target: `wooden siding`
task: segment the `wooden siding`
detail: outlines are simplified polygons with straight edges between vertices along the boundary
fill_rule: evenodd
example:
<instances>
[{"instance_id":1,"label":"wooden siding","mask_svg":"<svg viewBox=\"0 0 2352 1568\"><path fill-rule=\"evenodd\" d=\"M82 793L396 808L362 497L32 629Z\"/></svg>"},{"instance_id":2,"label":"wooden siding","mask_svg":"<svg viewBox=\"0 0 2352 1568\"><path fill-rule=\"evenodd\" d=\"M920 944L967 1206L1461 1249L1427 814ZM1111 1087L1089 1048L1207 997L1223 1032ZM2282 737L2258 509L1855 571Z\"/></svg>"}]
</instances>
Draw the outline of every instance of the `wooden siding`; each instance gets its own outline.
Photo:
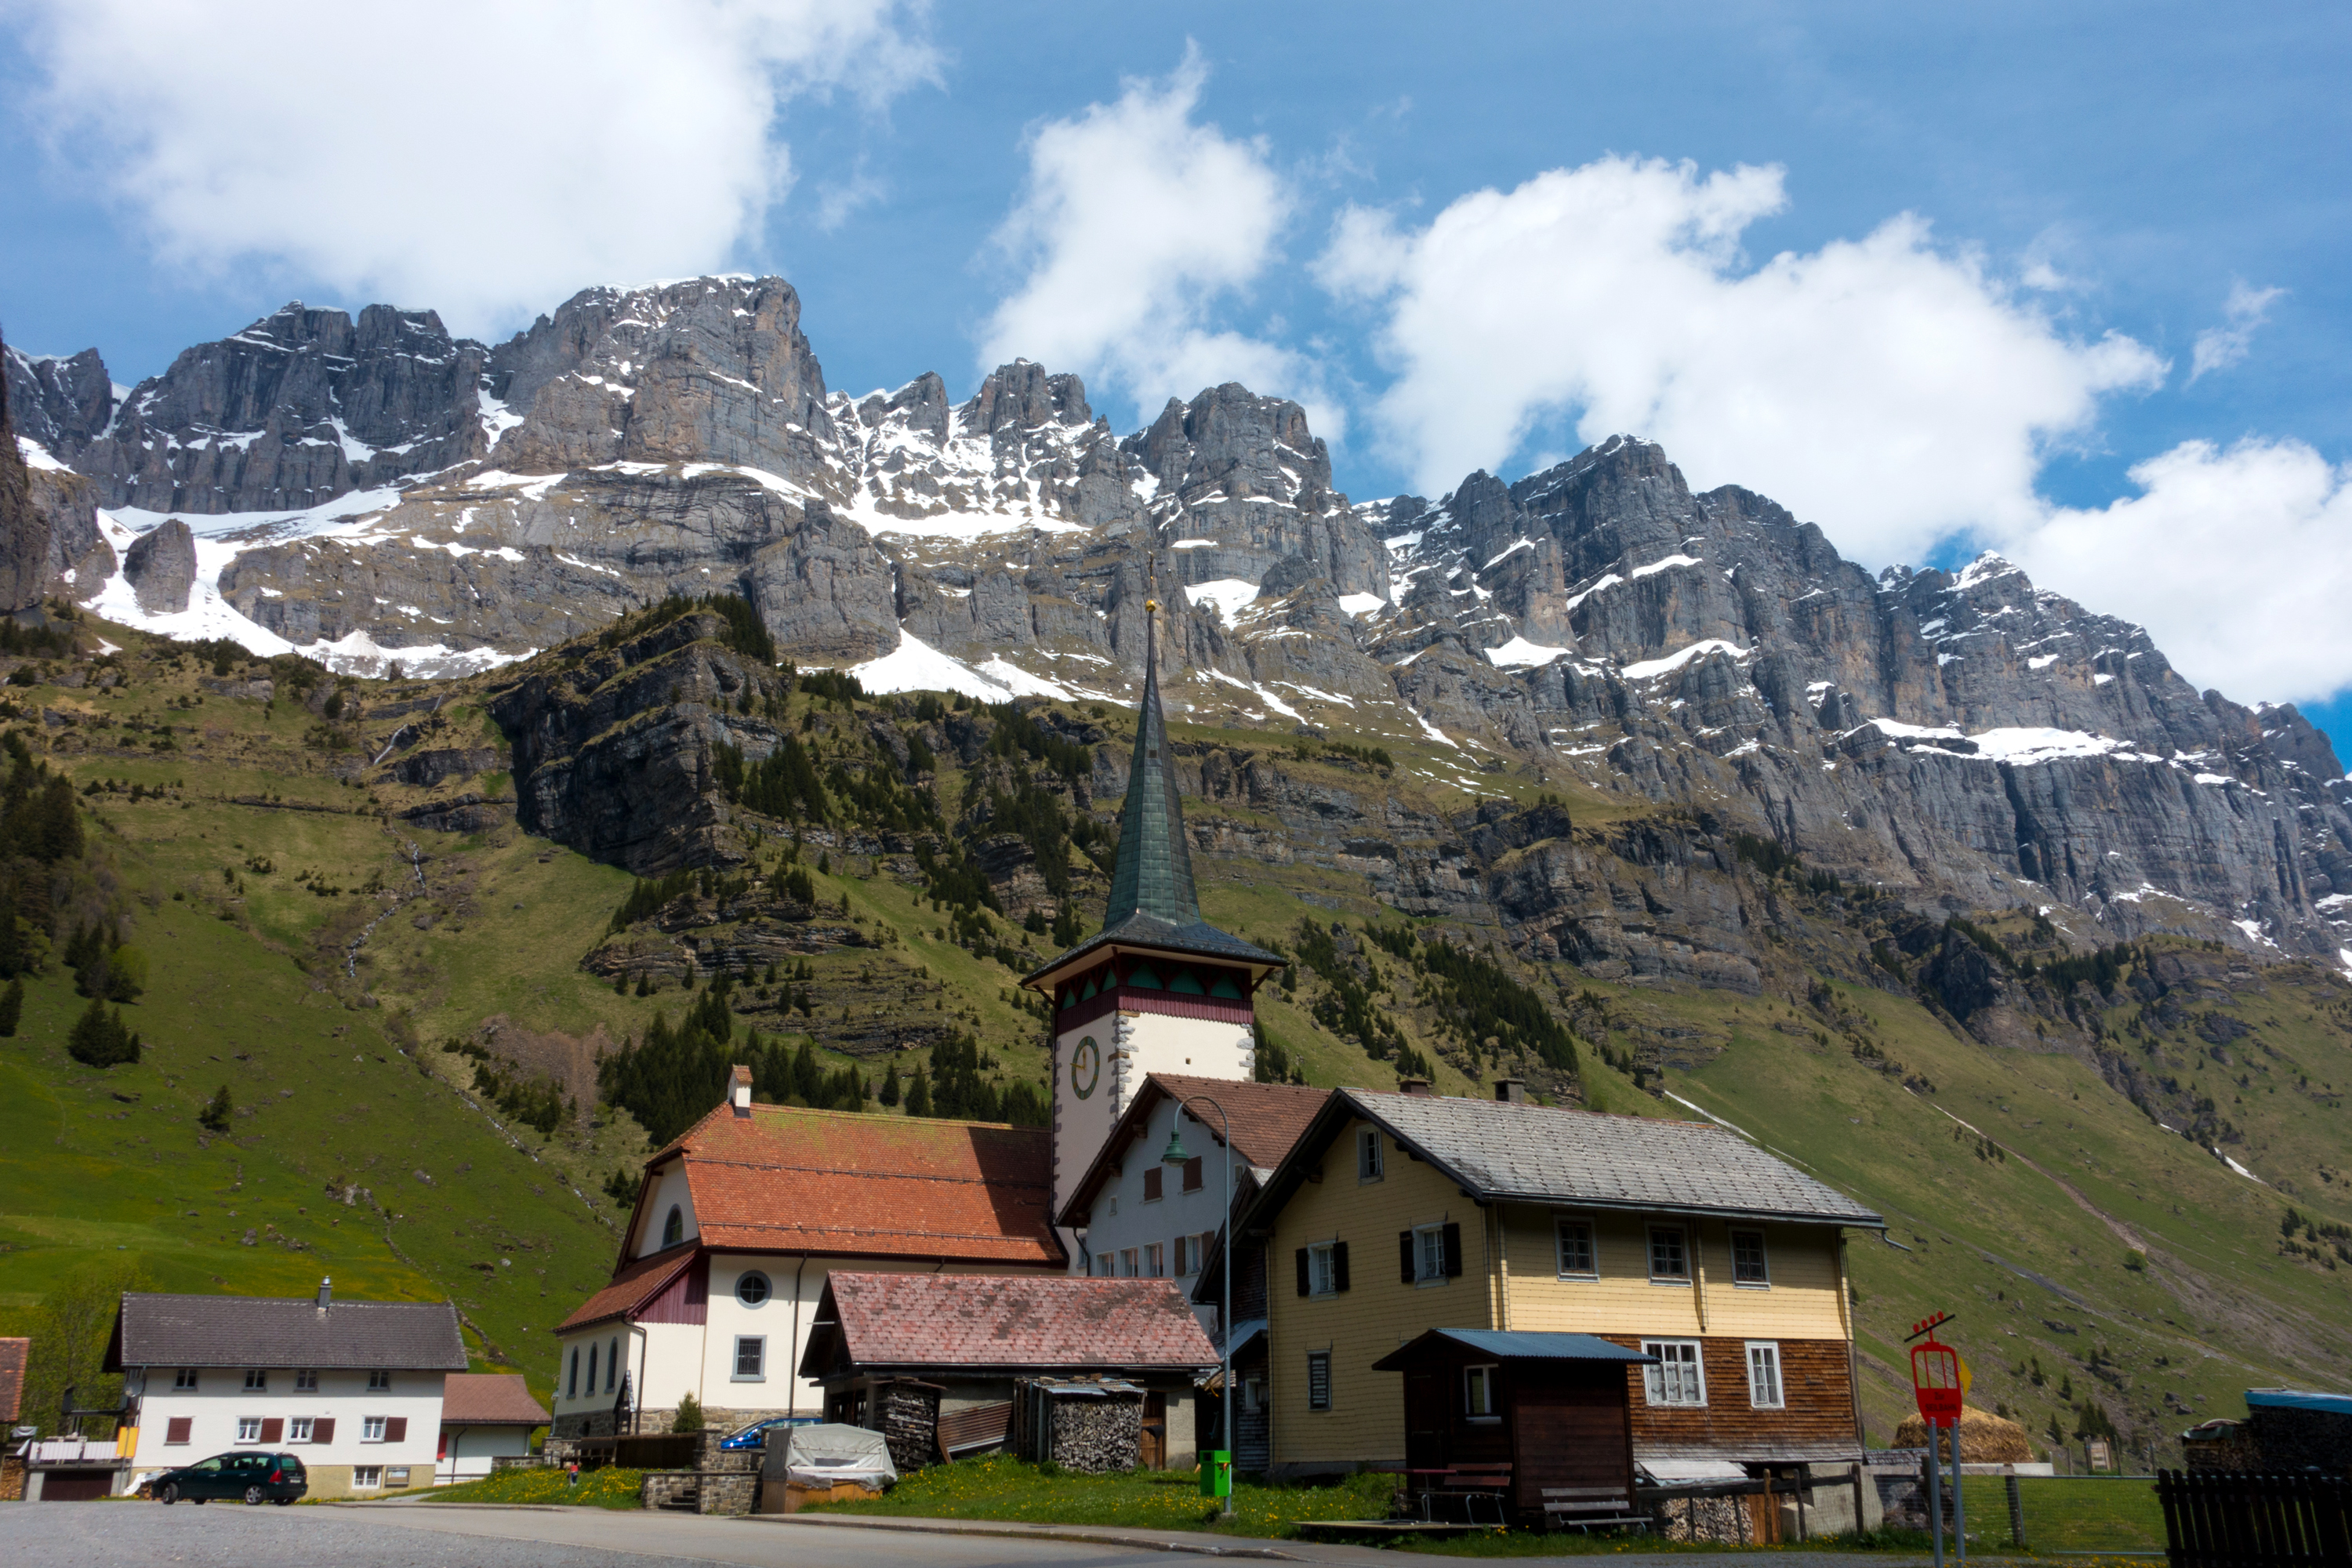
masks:
<instances>
[{"instance_id":1,"label":"wooden siding","mask_svg":"<svg viewBox=\"0 0 2352 1568\"><path fill-rule=\"evenodd\" d=\"M1380 1181L1360 1184L1356 1173L1357 1121L1347 1126L1322 1156L1323 1180L1303 1184L1276 1217L1268 1245L1269 1393L1272 1415L1272 1463L1278 1467L1364 1460L1401 1461L1405 1454L1404 1405L1400 1374L1371 1371L1371 1363L1431 1327L1490 1329L1492 1321L1490 1232L1480 1209L1433 1167L1412 1159L1383 1132L1384 1174ZM1399 1275L1396 1236L1403 1229L1448 1221L1462 1225L1464 1274L1441 1284L1404 1285ZM1350 1245L1350 1289L1332 1296L1301 1298L1296 1291L1294 1258L1297 1247L1337 1238ZM1327 1350L1331 1355L1331 1409L1307 1409L1307 1355Z\"/></svg>"},{"instance_id":2,"label":"wooden siding","mask_svg":"<svg viewBox=\"0 0 2352 1568\"><path fill-rule=\"evenodd\" d=\"M1635 1455L1765 1458L1800 1447L1853 1450L1857 1445L1846 1342L1841 1340L1778 1340L1785 1409L1758 1409L1751 1407L1746 1357L1748 1340L1770 1337L1754 1334L1738 1338L1700 1338L1706 1404L1702 1407L1656 1406L1647 1404L1643 1366L1628 1368L1627 1386ZM1610 1332L1601 1336L1637 1350L1643 1336Z\"/></svg>"},{"instance_id":3,"label":"wooden siding","mask_svg":"<svg viewBox=\"0 0 2352 1568\"><path fill-rule=\"evenodd\" d=\"M700 1324L707 1322L710 1261L709 1252L702 1253L635 1317L635 1321L650 1323Z\"/></svg>"},{"instance_id":4,"label":"wooden siding","mask_svg":"<svg viewBox=\"0 0 2352 1568\"><path fill-rule=\"evenodd\" d=\"M1508 1284L1502 1325L1512 1330L1776 1339L1841 1339L1846 1334L1841 1291L1840 1229L1827 1225L1772 1224L1738 1226L1724 1221L1505 1205L1503 1252ZM1559 1275L1554 1225L1559 1216L1586 1221L1593 1226L1598 1278L1565 1279ZM1653 1224L1682 1227L1694 1275L1690 1284L1654 1283L1649 1275L1648 1236ZM1770 1283L1759 1287L1734 1283L1729 1234L1733 1228L1762 1230Z\"/></svg>"}]
</instances>

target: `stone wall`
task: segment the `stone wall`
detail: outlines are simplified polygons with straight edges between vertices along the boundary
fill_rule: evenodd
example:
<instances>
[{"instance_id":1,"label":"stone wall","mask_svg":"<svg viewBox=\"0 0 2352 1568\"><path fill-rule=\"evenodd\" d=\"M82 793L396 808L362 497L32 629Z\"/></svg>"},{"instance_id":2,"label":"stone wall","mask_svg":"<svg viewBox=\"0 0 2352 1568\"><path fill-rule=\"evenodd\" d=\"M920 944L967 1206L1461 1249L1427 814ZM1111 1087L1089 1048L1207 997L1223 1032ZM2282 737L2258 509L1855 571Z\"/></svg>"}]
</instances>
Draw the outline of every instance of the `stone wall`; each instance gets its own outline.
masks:
<instances>
[{"instance_id":1,"label":"stone wall","mask_svg":"<svg viewBox=\"0 0 2352 1568\"><path fill-rule=\"evenodd\" d=\"M748 1515L753 1511L760 1482L757 1473L743 1469L718 1470L669 1470L646 1472L641 1483L641 1505L647 1510L679 1509L690 1504L697 1513L732 1516Z\"/></svg>"}]
</instances>

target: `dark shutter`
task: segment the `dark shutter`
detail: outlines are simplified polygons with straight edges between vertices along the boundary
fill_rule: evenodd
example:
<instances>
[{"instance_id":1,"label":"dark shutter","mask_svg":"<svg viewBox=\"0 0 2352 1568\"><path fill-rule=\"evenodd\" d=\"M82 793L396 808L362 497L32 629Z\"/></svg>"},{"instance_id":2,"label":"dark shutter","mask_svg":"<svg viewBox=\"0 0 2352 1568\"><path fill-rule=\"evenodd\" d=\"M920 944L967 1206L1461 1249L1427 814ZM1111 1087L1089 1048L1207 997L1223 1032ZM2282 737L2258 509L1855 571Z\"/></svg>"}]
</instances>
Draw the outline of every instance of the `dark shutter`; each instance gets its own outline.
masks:
<instances>
[{"instance_id":1,"label":"dark shutter","mask_svg":"<svg viewBox=\"0 0 2352 1568\"><path fill-rule=\"evenodd\" d=\"M1156 1201L1161 1199L1163 1193L1163 1167L1154 1163L1144 1172L1143 1196L1146 1201Z\"/></svg>"},{"instance_id":2,"label":"dark shutter","mask_svg":"<svg viewBox=\"0 0 2352 1568\"><path fill-rule=\"evenodd\" d=\"M332 1443L335 1428L335 1419L331 1417L320 1417L313 1423L312 1440L314 1444L324 1445Z\"/></svg>"},{"instance_id":3,"label":"dark shutter","mask_svg":"<svg viewBox=\"0 0 2352 1568\"><path fill-rule=\"evenodd\" d=\"M263 1419L261 1426L260 1440L263 1444L274 1446L282 1442L284 1434L284 1422L282 1418L270 1417Z\"/></svg>"},{"instance_id":4,"label":"dark shutter","mask_svg":"<svg viewBox=\"0 0 2352 1568\"><path fill-rule=\"evenodd\" d=\"M167 1445L185 1445L191 1440L192 1418L183 1416L168 1418L165 1441Z\"/></svg>"},{"instance_id":5,"label":"dark shutter","mask_svg":"<svg viewBox=\"0 0 2352 1568\"><path fill-rule=\"evenodd\" d=\"M1335 1292L1346 1292L1349 1288L1349 1244L1344 1239L1332 1244L1332 1260Z\"/></svg>"},{"instance_id":6,"label":"dark shutter","mask_svg":"<svg viewBox=\"0 0 2352 1568\"><path fill-rule=\"evenodd\" d=\"M1457 1222L1446 1222L1443 1228L1445 1275L1449 1278L1459 1278L1464 1272L1461 1228Z\"/></svg>"},{"instance_id":7,"label":"dark shutter","mask_svg":"<svg viewBox=\"0 0 2352 1568\"><path fill-rule=\"evenodd\" d=\"M1307 1248L1297 1248L1295 1255L1297 1268L1297 1291L1301 1298L1310 1294L1309 1256Z\"/></svg>"},{"instance_id":8,"label":"dark shutter","mask_svg":"<svg viewBox=\"0 0 2352 1568\"><path fill-rule=\"evenodd\" d=\"M1401 1282L1409 1286L1416 1282L1415 1236L1410 1228L1399 1233Z\"/></svg>"},{"instance_id":9,"label":"dark shutter","mask_svg":"<svg viewBox=\"0 0 2352 1568\"><path fill-rule=\"evenodd\" d=\"M404 1441L406 1433L407 1420L405 1416L392 1416L387 1419L384 1439L386 1443L399 1443Z\"/></svg>"}]
</instances>

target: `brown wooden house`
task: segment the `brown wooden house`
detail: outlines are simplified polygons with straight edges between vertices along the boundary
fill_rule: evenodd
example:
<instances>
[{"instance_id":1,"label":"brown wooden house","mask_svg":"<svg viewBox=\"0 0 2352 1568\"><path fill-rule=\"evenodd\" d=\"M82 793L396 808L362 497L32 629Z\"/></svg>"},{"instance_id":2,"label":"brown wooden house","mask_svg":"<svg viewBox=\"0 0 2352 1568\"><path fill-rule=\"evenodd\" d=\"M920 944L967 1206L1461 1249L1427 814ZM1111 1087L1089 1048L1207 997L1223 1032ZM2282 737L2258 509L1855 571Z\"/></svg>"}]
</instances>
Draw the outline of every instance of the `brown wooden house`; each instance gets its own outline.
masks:
<instances>
[{"instance_id":1,"label":"brown wooden house","mask_svg":"<svg viewBox=\"0 0 2352 1568\"><path fill-rule=\"evenodd\" d=\"M1406 1464L1409 1489L1429 1498L1432 1513L1478 1519L1480 1500L1492 1500L1502 1521L1517 1519L1585 1524L1622 1520L1633 1514L1634 1462L1626 1368L1658 1360L1585 1333L1433 1328L1372 1364L1374 1371L1402 1373Z\"/></svg>"}]
</instances>

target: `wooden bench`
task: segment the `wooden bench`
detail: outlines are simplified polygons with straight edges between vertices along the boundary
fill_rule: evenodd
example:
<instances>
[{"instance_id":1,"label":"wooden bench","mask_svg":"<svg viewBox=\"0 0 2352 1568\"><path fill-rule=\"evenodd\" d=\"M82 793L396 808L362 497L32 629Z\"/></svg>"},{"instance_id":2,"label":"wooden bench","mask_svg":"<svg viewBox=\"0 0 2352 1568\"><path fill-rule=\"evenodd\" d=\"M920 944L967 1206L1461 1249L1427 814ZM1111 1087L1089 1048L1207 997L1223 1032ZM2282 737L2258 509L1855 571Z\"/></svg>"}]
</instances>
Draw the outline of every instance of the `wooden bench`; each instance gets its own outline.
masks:
<instances>
[{"instance_id":1,"label":"wooden bench","mask_svg":"<svg viewBox=\"0 0 2352 1568\"><path fill-rule=\"evenodd\" d=\"M1612 1528L1649 1525L1648 1516L1633 1511L1630 1494L1622 1487L1541 1488L1542 1508L1547 1526L1588 1531L1595 1527Z\"/></svg>"},{"instance_id":2,"label":"wooden bench","mask_svg":"<svg viewBox=\"0 0 2352 1568\"><path fill-rule=\"evenodd\" d=\"M1511 1511L1512 1464L1502 1462L1450 1466L1441 1468L1406 1471L1408 1478L1422 1478L1418 1489L1423 1518L1431 1520L1433 1499L1459 1500L1465 1522L1507 1525ZM1481 1502L1490 1504L1495 1516L1491 1521L1481 1521L1476 1518Z\"/></svg>"}]
</instances>

